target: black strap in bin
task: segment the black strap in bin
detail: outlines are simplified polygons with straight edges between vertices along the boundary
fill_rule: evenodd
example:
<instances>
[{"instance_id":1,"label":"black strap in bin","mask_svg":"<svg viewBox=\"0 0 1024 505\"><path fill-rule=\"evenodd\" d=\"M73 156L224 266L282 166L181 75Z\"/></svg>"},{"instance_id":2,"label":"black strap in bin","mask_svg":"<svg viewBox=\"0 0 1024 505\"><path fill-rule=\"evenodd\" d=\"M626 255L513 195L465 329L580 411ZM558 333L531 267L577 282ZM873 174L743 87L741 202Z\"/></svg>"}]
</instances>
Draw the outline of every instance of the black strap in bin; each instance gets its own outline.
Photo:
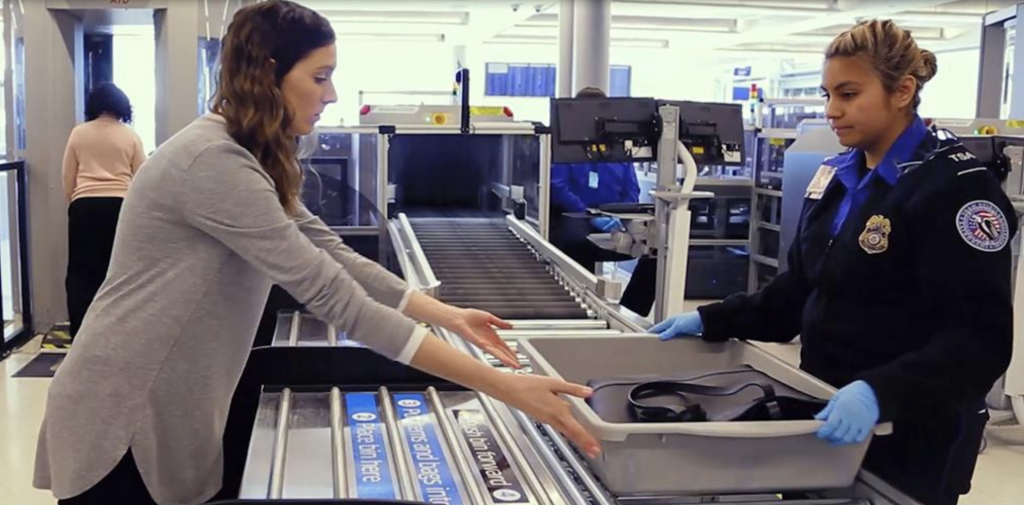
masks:
<instances>
[{"instance_id":1,"label":"black strap in bin","mask_svg":"<svg viewBox=\"0 0 1024 505\"><path fill-rule=\"evenodd\" d=\"M652 378L651 375L588 381L594 392L588 402L598 415L608 421L614 422L619 420L607 419L607 413L621 412L624 403L630 422L650 423L657 422L758 421L810 420L826 406L827 402L795 391L791 394L779 394L772 378L748 367L740 369L708 373L683 379L673 378ZM749 389L757 389L761 392L760 396L752 400L744 401L725 409L720 405L711 406L717 411L710 413L708 405L697 402L695 397L734 397ZM725 385L715 385L703 384L695 381L716 378L720 380L727 377L736 379L732 383ZM628 393L624 395L609 386L629 386ZM758 380L750 380L751 374L759 375ZM791 389L780 383L779 387L785 390Z\"/></svg>"}]
</instances>

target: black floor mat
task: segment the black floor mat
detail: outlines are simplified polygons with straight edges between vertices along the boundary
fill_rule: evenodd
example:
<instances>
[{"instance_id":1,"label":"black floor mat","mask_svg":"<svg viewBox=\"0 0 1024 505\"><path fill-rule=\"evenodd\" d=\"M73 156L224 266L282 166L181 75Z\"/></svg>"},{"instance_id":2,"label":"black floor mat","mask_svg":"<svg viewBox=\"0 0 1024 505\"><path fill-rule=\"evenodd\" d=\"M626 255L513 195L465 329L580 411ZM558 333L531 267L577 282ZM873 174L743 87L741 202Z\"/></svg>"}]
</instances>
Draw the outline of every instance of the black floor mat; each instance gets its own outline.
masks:
<instances>
[{"instance_id":1,"label":"black floor mat","mask_svg":"<svg viewBox=\"0 0 1024 505\"><path fill-rule=\"evenodd\" d=\"M18 371L11 377L20 378L49 378L53 377L57 369L67 354L44 353L37 356Z\"/></svg>"}]
</instances>

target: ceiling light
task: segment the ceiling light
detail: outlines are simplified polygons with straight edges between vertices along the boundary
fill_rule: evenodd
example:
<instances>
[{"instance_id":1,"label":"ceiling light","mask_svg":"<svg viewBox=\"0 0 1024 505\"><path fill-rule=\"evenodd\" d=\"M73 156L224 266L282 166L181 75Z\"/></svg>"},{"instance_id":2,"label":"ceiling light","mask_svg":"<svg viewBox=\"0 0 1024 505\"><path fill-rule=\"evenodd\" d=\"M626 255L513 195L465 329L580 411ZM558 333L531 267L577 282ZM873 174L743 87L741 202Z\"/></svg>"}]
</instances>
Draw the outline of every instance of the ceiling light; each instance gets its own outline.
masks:
<instances>
[{"instance_id":1,"label":"ceiling light","mask_svg":"<svg viewBox=\"0 0 1024 505\"><path fill-rule=\"evenodd\" d=\"M772 45L771 45L759 45L755 46L744 46L724 47L715 49L715 51L726 52L757 52L780 53L796 53L823 54L825 48L820 48L809 46Z\"/></svg>"},{"instance_id":2,"label":"ceiling light","mask_svg":"<svg viewBox=\"0 0 1024 505\"><path fill-rule=\"evenodd\" d=\"M891 18L896 21L913 23L914 22L926 22L964 24L979 24L983 22L984 15L959 12L923 11L906 11L892 14Z\"/></svg>"},{"instance_id":3,"label":"ceiling light","mask_svg":"<svg viewBox=\"0 0 1024 505\"><path fill-rule=\"evenodd\" d=\"M466 13L423 12L407 11L385 12L343 11L328 11L323 13L332 23L356 24L367 23L424 24L463 25L469 20Z\"/></svg>"},{"instance_id":4,"label":"ceiling light","mask_svg":"<svg viewBox=\"0 0 1024 505\"><path fill-rule=\"evenodd\" d=\"M339 33L336 38L340 41L362 41L385 42L444 42L445 36L440 34L435 35L419 34L373 34L367 33L363 34L357 33Z\"/></svg>"},{"instance_id":5,"label":"ceiling light","mask_svg":"<svg viewBox=\"0 0 1024 505\"><path fill-rule=\"evenodd\" d=\"M508 35L501 35L485 41L485 43L493 44L526 45L554 45L558 43L558 38L554 36ZM669 41L662 39L611 38L610 42L612 47L656 48L669 48Z\"/></svg>"},{"instance_id":6,"label":"ceiling light","mask_svg":"<svg viewBox=\"0 0 1024 505\"><path fill-rule=\"evenodd\" d=\"M645 48L668 48L670 43L666 40L648 39L613 39L611 41L611 47L622 47Z\"/></svg>"}]
</instances>

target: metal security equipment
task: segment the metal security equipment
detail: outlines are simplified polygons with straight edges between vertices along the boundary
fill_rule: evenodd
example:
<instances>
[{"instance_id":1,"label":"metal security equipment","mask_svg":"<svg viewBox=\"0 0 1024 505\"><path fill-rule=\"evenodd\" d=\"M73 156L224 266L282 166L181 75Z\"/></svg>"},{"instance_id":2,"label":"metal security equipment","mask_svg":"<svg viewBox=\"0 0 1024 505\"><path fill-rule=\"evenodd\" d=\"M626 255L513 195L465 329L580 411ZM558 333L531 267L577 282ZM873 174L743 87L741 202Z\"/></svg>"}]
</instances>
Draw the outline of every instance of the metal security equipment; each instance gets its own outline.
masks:
<instances>
[{"instance_id":1,"label":"metal security equipment","mask_svg":"<svg viewBox=\"0 0 1024 505\"><path fill-rule=\"evenodd\" d=\"M685 291L691 219L690 200L713 197L714 193L694 191L699 165L739 166L743 164L743 138L742 111L740 105L678 101L664 101L641 98L611 98L607 99L557 99L552 102L552 163L657 161L658 167L657 187L652 193L656 202L653 210L640 206L630 212L603 212L627 221L627 231L612 233L613 249L638 255L656 256L658 266L654 320L659 321L672 314L682 312ZM683 163L685 169L680 186L676 161Z\"/></svg>"}]
</instances>

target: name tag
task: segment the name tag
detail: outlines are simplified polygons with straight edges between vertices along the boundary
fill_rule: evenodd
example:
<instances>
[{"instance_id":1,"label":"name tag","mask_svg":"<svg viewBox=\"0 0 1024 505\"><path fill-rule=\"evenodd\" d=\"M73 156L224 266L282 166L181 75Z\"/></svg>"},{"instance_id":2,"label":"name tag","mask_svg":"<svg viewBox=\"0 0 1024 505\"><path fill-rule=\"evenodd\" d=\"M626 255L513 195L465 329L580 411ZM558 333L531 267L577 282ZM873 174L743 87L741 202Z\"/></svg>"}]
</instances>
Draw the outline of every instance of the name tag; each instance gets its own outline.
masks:
<instances>
[{"instance_id":1,"label":"name tag","mask_svg":"<svg viewBox=\"0 0 1024 505\"><path fill-rule=\"evenodd\" d=\"M836 172L836 168L825 165L821 165L807 188L805 198L816 200L820 200Z\"/></svg>"},{"instance_id":2,"label":"name tag","mask_svg":"<svg viewBox=\"0 0 1024 505\"><path fill-rule=\"evenodd\" d=\"M589 180L588 185L590 189L598 189L599 185L599 174L595 171L591 171L589 174Z\"/></svg>"}]
</instances>

